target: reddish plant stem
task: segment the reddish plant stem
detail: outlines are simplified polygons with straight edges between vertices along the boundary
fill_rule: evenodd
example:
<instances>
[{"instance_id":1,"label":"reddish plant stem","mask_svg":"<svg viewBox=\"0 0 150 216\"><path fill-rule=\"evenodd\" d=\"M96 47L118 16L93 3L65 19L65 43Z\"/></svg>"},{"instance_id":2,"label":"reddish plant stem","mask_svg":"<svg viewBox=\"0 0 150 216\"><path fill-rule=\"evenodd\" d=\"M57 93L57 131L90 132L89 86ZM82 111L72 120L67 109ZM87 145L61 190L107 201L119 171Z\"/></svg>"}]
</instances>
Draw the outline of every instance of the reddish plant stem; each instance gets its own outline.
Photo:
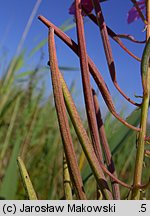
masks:
<instances>
[{"instance_id":1,"label":"reddish plant stem","mask_svg":"<svg viewBox=\"0 0 150 216\"><path fill-rule=\"evenodd\" d=\"M116 173L114 164L111 153L107 139L103 122L101 115L100 107L98 101L98 99L94 90L93 88L92 90L93 94L93 98L95 110L97 121L98 128L99 132L100 139L102 148L106 159L106 163L109 171L117 178L117 174ZM111 182L112 186L113 194L115 200L120 200L120 191L119 186L111 177Z\"/></svg>"},{"instance_id":2,"label":"reddish plant stem","mask_svg":"<svg viewBox=\"0 0 150 216\"><path fill-rule=\"evenodd\" d=\"M136 39L131 35L127 34L117 34L117 37L126 39L131 41L132 42L140 44L142 44L146 43L146 40L140 41ZM140 61L142 60L140 59L139 59Z\"/></svg>"},{"instance_id":3,"label":"reddish plant stem","mask_svg":"<svg viewBox=\"0 0 150 216\"><path fill-rule=\"evenodd\" d=\"M51 27L49 30L48 42L49 52L50 67L51 69L51 74L53 89L55 103L57 114L60 130L63 143L66 157L68 164L69 168L76 194L78 199L86 199L86 196L83 187L83 185L79 170L77 161L73 145L69 127L68 119L67 117L65 104L63 96L62 88L57 61L57 60L54 37L54 31Z\"/></svg>"},{"instance_id":4,"label":"reddish plant stem","mask_svg":"<svg viewBox=\"0 0 150 216\"><path fill-rule=\"evenodd\" d=\"M93 62L90 58L91 57L88 57L88 61L89 67L90 72L94 79L99 89L106 104L109 110L112 114L115 117L122 123L129 128L130 128L136 131L140 131L140 128L134 127L136 126L131 125L128 123L123 119L120 116L116 111L113 103L112 98L109 91L107 86L101 74L94 63ZM78 55L79 55L78 50L78 45L63 32L57 27L44 17L42 16L37 17L48 27L50 27L54 28L55 33L59 38L65 42L67 46L68 46Z\"/></svg>"},{"instance_id":5,"label":"reddish plant stem","mask_svg":"<svg viewBox=\"0 0 150 216\"><path fill-rule=\"evenodd\" d=\"M108 170L107 169L103 163L101 162L100 161L100 165L103 171L110 177L114 180L114 184L115 182L123 186L124 187L129 188L127 189L132 189L132 186L129 185L123 182L116 177Z\"/></svg>"},{"instance_id":6,"label":"reddish plant stem","mask_svg":"<svg viewBox=\"0 0 150 216\"><path fill-rule=\"evenodd\" d=\"M139 104L137 104L126 96L127 95L123 92L118 84L116 76L116 72L115 65L114 61L111 47L109 39L106 25L102 11L99 1L100 0L92 0L96 15L97 19L97 21L100 31L103 43L105 53L108 66L111 78L113 83L116 88L125 99L131 103L137 106L139 106Z\"/></svg>"},{"instance_id":7,"label":"reddish plant stem","mask_svg":"<svg viewBox=\"0 0 150 216\"><path fill-rule=\"evenodd\" d=\"M84 97L86 110L90 132L92 140L92 143L97 157L99 161L103 161L102 151L101 151L99 138L97 125L96 120L92 95L90 80L90 74L88 64L88 59L86 49L86 45L85 41L84 32L83 19L81 11L81 0L77 0L75 1L76 9L76 26L77 30L78 46L78 50L80 61L81 73L82 77L82 81Z\"/></svg>"},{"instance_id":8,"label":"reddish plant stem","mask_svg":"<svg viewBox=\"0 0 150 216\"><path fill-rule=\"evenodd\" d=\"M117 34L110 28L107 26L106 25L108 33L111 38L119 44L122 49L126 51L129 55L135 59L140 62L141 60L140 58L135 55L129 50L127 48L122 42L119 38ZM97 19L95 15L93 14L87 14L88 17L97 25L98 25Z\"/></svg>"},{"instance_id":9,"label":"reddish plant stem","mask_svg":"<svg viewBox=\"0 0 150 216\"><path fill-rule=\"evenodd\" d=\"M145 136L145 141L150 141L150 136Z\"/></svg>"},{"instance_id":10,"label":"reddish plant stem","mask_svg":"<svg viewBox=\"0 0 150 216\"><path fill-rule=\"evenodd\" d=\"M150 156L150 150L144 150L144 154Z\"/></svg>"}]
</instances>

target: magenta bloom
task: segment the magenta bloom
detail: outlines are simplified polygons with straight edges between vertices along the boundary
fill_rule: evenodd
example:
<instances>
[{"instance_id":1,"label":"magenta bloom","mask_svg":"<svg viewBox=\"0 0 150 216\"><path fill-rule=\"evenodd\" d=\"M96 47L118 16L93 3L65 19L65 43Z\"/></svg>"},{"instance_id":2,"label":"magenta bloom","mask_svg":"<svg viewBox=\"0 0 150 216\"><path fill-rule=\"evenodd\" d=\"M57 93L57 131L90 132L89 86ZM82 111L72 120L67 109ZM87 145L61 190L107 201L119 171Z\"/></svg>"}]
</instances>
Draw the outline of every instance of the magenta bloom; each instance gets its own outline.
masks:
<instances>
[{"instance_id":1,"label":"magenta bloom","mask_svg":"<svg viewBox=\"0 0 150 216\"><path fill-rule=\"evenodd\" d=\"M127 21L129 24L136 20L140 17L138 12L136 8L134 7L132 7L128 13L127 20ZM146 8L145 5L145 0L140 0L142 1L137 2L139 6L139 8L140 8L142 12L143 10L145 14L146 13L145 8Z\"/></svg>"},{"instance_id":2,"label":"magenta bloom","mask_svg":"<svg viewBox=\"0 0 150 216\"><path fill-rule=\"evenodd\" d=\"M92 13L90 12L94 9L93 8L92 0L81 0L81 2L82 6L86 9L87 13ZM75 0L70 7L69 10L69 14L75 15ZM98 0L101 2L108 1L106 0ZM83 16L87 16L86 15L83 11L82 14Z\"/></svg>"}]
</instances>

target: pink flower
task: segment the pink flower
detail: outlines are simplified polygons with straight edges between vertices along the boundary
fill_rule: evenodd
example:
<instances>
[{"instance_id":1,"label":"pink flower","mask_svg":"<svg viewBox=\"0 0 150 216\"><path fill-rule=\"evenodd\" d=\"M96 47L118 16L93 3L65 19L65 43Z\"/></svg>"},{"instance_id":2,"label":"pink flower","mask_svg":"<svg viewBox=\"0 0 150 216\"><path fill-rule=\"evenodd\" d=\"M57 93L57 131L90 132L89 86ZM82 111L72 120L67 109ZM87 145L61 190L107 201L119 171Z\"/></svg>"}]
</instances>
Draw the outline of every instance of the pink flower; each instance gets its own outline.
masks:
<instances>
[{"instance_id":1,"label":"pink flower","mask_svg":"<svg viewBox=\"0 0 150 216\"><path fill-rule=\"evenodd\" d=\"M92 0L81 0L81 2L82 6L86 9L87 13L92 13L90 12L94 9L93 8ZM69 10L69 14L75 15L75 0L70 7ZM98 0L101 2L108 1L106 0ZM83 16L87 16L86 15L83 11L82 14Z\"/></svg>"},{"instance_id":2,"label":"pink flower","mask_svg":"<svg viewBox=\"0 0 150 216\"><path fill-rule=\"evenodd\" d=\"M136 20L140 17L138 12L136 8L134 7L132 7L128 13L127 20L127 21L129 24ZM139 7L141 10L142 11L145 13L146 13L145 8L146 8L145 5L145 0L140 0L142 1L137 2L139 6Z\"/></svg>"}]
</instances>

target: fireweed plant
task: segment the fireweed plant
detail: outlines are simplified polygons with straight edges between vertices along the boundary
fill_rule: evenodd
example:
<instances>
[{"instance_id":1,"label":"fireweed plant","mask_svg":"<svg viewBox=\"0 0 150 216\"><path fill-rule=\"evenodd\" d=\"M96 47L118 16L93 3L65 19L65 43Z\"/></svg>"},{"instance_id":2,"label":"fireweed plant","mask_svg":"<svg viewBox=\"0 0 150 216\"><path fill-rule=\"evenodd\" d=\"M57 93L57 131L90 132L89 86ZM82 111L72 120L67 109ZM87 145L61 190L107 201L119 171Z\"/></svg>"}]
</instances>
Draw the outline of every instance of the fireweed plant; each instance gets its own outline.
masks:
<instances>
[{"instance_id":1,"label":"fireweed plant","mask_svg":"<svg viewBox=\"0 0 150 216\"><path fill-rule=\"evenodd\" d=\"M147 120L149 104L150 84L150 68L149 64L150 48L150 0L144 1L131 0L134 5L128 13L127 21L130 23L140 18L143 20L146 31L146 41L138 41L133 36L126 34L116 34L106 23L100 3L104 3L108 0L75 0L69 8L69 13L73 15L76 23L77 43L76 43L57 27L43 16L39 16L39 20L43 22L48 28L48 40L49 62L55 103L57 114L64 150L64 195L65 199L71 199L75 193L77 199L87 199L87 195L84 188L84 183L81 176L73 143L70 131L67 114L68 113L71 120L85 156L89 164L97 184L97 199L121 199L120 188L124 187L128 189L128 194L126 199L138 200L143 198L142 192L148 190L150 185L149 180L143 183L142 178L144 158L149 155L149 151L145 148L150 138L146 135L147 129ZM91 74L107 106L110 113L127 128L136 133L136 139L135 166L131 184L127 184L120 179L115 168L115 164L112 157L112 153L106 135L105 128L103 123L98 99L94 90L90 82L90 74ZM96 24L99 29L102 39L103 44L108 67L113 84L122 96L130 103L136 106L136 110L140 110L140 114L139 121L132 124L124 119L117 113L108 87L100 72L94 63L87 54L85 37L84 32L84 16L88 16L92 23ZM89 129L90 133L90 138L84 127L73 100L63 77L59 70L56 53L55 41L54 38L56 34L79 58L81 70L83 91ZM142 102L139 104L129 98L118 85L114 60L110 43L109 36L128 54L133 58L140 62L141 66L141 78L143 90ZM129 50L122 42L121 38L125 38L135 43L145 43L145 47L141 59ZM93 9L96 14L92 13Z\"/></svg>"}]
</instances>

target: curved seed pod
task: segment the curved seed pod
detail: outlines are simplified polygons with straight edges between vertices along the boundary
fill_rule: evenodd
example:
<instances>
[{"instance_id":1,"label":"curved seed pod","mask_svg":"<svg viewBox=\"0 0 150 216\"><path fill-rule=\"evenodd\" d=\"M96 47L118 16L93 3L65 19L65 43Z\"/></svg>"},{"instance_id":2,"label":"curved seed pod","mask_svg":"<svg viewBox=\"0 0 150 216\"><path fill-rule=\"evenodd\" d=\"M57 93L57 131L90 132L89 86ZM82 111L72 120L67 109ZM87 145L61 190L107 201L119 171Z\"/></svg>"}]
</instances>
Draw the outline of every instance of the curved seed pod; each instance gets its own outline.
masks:
<instances>
[{"instance_id":1,"label":"curved seed pod","mask_svg":"<svg viewBox=\"0 0 150 216\"><path fill-rule=\"evenodd\" d=\"M128 49L127 48L120 39L122 37L121 34L116 34L110 27L106 26L107 28L108 33L111 38L115 41L116 41L117 45L118 43L120 47L132 57L138 61L141 62L141 59L134 54ZM97 25L98 25L96 17L94 14L88 14L88 17ZM139 41L133 40L133 37L132 40L130 36L130 40L134 41L135 42L143 43L146 41Z\"/></svg>"},{"instance_id":2,"label":"curved seed pod","mask_svg":"<svg viewBox=\"0 0 150 216\"><path fill-rule=\"evenodd\" d=\"M93 62L90 58L89 56L88 59L88 60L90 72L94 79L97 84L98 87L108 108L111 113L121 122L126 126L136 131L140 131L140 128L134 127L136 126L131 125L128 123L123 119L117 113L114 106L110 93L106 84L102 76L97 68ZM50 27L54 28L54 30L55 34L67 44L78 56L78 45L63 32L57 27L44 17L42 16L37 17L48 27Z\"/></svg>"},{"instance_id":3,"label":"curved seed pod","mask_svg":"<svg viewBox=\"0 0 150 216\"><path fill-rule=\"evenodd\" d=\"M70 132L68 119L67 116L66 109L64 101L62 89L59 72L57 60L55 45L54 36L54 29L51 28L49 29L48 42L49 56L51 72L52 83L54 96L55 103L57 114L59 125L65 153L69 168L72 182L78 199L86 199L86 195L85 194L81 176L79 170L75 152Z\"/></svg>"},{"instance_id":4,"label":"curved seed pod","mask_svg":"<svg viewBox=\"0 0 150 216\"><path fill-rule=\"evenodd\" d=\"M99 183L101 178L103 180L103 172L104 172L111 177L114 181L123 186L127 188L131 188L131 186L126 184L125 183L121 181L111 173L110 173L102 162L100 162L100 166L99 167L99 163L94 151L90 140L83 125L80 117L77 110L70 93L63 77L60 72L60 77L62 85L63 92L66 106L68 112L73 125L77 135L82 147L88 161L95 176ZM102 181L102 183L105 182L105 181ZM91 159L92 157L92 161Z\"/></svg>"},{"instance_id":5,"label":"curved seed pod","mask_svg":"<svg viewBox=\"0 0 150 216\"><path fill-rule=\"evenodd\" d=\"M84 33L84 29L82 13L81 4L81 0L77 0L75 1L76 11L76 21L77 35L79 52L80 66L81 68L82 82L84 97L85 104L88 122L89 127L92 140L92 142L95 152L97 156L98 160L103 161L102 150L101 151L99 136L98 129L97 125L95 112L93 99L92 95L90 79L90 75L88 63L88 58L86 49L86 45Z\"/></svg>"},{"instance_id":6,"label":"curved seed pod","mask_svg":"<svg viewBox=\"0 0 150 216\"><path fill-rule=\"evenodd\" d=\"M113 57L111 46L108 35L107 27L105 22L102 10L100 5L99 0L92 0L96 15L97 19L97 24L98 24L102 39L103 43L103 45L107 62L108 67L111 78L112 81L114 85L121 95L128 101L133 104L137 106L140 106L140 104L138 104L133 101L123 92L118 84L116 74L115 63Z\"/></svg>"}]
</instances>

